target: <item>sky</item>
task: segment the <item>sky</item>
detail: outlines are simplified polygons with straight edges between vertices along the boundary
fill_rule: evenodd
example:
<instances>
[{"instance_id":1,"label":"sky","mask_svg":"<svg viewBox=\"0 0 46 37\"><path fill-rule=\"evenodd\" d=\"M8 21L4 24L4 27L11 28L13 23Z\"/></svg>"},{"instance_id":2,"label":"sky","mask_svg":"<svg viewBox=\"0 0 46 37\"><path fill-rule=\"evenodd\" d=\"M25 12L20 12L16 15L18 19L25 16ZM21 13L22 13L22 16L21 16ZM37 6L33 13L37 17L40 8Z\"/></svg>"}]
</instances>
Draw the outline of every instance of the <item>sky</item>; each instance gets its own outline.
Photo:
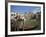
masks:
<instances>
[{"instance_id":1,"label":"sky","mask_svg":"<svg viewBox=\"0 0 46 37\"><path fill-rule=\"evenodd\" d=\"M40 12L41 11L41 7L39 6L21 6L15 5L11 5L11 12L16 12L23 13L28 12L26 13L30 12L37 13L35 12Z\"/></svg>"}]
</instances>

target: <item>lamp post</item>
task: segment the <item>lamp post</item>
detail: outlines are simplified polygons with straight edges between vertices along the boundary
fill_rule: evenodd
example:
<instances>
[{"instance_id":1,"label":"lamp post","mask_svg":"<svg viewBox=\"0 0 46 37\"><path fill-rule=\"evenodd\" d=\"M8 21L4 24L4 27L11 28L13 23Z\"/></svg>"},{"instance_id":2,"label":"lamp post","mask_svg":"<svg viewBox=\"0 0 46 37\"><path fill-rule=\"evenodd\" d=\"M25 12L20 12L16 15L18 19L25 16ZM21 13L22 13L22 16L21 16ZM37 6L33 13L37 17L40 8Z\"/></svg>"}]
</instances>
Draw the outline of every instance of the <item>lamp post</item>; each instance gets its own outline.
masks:
<instances>
[{"instance_id":1,"label":"lamp post","mask_svg":"<svg viewBox=\"0 0 46 37\"><path fill-rule=\"evenodd\" d=\"M24 30L24 16L23 18L23 32Z\"/></svg>"}]
</instances>

